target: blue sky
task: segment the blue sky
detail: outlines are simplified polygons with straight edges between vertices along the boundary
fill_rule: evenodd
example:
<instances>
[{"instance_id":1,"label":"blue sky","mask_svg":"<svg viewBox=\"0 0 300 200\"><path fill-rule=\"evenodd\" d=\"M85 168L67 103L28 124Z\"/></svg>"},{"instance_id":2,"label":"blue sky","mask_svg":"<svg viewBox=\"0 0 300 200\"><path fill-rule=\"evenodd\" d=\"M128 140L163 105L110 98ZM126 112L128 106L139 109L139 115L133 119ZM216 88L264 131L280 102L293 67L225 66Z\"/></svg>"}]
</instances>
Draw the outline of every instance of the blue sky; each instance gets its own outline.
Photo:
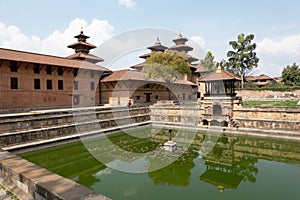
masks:
<instances>
[{"instance_id":1,"label":"blue sky","mask_svg":"<svg viewBox=\"0 0 300 200\"><path fill-rule=\"evenodd\" d=\"M153 27L177 32L181 31L186 37L194 39L206 51L212 51L218 61L226 56L227 51L231 48L227 43L231 40L235 40L239 33L254 33L257 46L257 52L260 59L259 68L254 71L255 75L263 73L273 76L280 76L283 67L294 62L300 64L300 19L299 14L300 2L296 0L254 0L250 1L242 0L212 0L208 1L196 0L172 0L93 0L89 1L67 0L62 1L54 0L49 1L33 0L20 1L16 0L0 0L0 47L24 50L64 56L68 55L71 51L65 46L75 41L73 37L79 32L82 26L87 35L91 36L90 42L98 45L110 38L133 30ZM149 43L154 43L156 38L149 38ZM125 62L121 68L128 67ZM165 44L170 41L161 41ZM105 59L105 55L99 55Z\"/></svg>"}]
</instances>

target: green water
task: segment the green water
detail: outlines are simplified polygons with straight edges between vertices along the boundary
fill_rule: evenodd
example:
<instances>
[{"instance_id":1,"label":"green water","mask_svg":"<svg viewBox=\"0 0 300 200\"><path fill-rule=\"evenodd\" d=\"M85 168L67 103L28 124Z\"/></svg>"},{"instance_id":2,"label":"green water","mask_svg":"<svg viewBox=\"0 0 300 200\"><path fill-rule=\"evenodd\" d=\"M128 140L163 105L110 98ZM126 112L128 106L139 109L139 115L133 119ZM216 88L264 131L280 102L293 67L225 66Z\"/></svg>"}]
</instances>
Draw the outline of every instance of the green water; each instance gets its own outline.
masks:
<instances>
[{"instance_id":1,"label":"green water","mask_svg":"<svg viewBox=\"0 0 300 200\"><path fill-rule=\"evenodd\" d=\"M288 141L243 137L211 136L200 133L192 136L194 139L193 144L189 145L178 143L178 151L173 153L167 152L160 147L167 138L167 130L154 131L156 138L148 135L154 130L142 129L135 132L116 134L108 137L95 139L41 150L22 154L20 156L63 176L73 180L113 199L221 199L225 200L240 199L267 199L278 200L287 199L296 200L300 199L300 143ZM208 154L203 154L203 146L208 137L212 142L214 137L216 142ZM135 167L142 162L148 164L143 167L148 171L137 173L130 173L126 172L127 167L138 170L143 169ZM163 163L175 155L176 159L172 160L172 164L164 166L158 170L151 170ZM189 132L184 133L174 139L180 141L183 137L190 139ZM119 171L116 163L121 163L121 166L127 165ZM109 167L100 162L106 163Z\"/></svg>"}]
</instances>

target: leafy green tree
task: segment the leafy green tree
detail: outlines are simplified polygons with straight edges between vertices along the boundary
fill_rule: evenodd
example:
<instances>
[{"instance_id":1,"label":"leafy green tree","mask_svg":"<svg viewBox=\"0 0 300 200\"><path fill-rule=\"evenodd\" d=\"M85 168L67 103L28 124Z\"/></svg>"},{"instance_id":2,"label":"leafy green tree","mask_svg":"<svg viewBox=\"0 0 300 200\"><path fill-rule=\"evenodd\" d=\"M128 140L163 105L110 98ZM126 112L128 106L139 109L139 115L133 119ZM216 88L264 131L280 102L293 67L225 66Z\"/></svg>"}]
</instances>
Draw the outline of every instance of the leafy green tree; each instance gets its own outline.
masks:
<instances>
[{"instance_id":1,"label":"leafy green tree","mask_svg":"<svg viewBox=\"0 0 300 200\"><path fill-rule=\"evenodd\" d=\"M174 82L179 79L183 79L184 78L184 74L191 74L191 73L187 59L186 54L172 51L168 51L165 53L151 53L151 56L146 60L146 64L142 71L146 73L145 78L148 79L152 78L153 79L161 79L166 82L167 87L168 91L168 98L170 101L171 97L171 90L170 92L171 83Z\"/></svg>"},{"instance_id":2,"label":"leafy green tree","mask_svg":"<svg viewBox=\"0 0 300 200\"><path fill-rule=\"evenodd\" d=\"M298 65L295 64L297 63L292 63L294 64L290 66L288 65L283 69L282 74L282 79L285 84L285 85L290 86L300 86L300 69Z\"/></svg>"},{"instance_id":3,"label":"leafy green tree","mask_svg":"<svg viewBox=\"0 0 300 200\"><path fill-rule=\"evenodd\" d=\"M216 68L217 68L215 63L214 60L215 57L213 55L211 51L208 51L206 54L205 58L200 60L200 65L210 70L216 70Z\"/></svg>"},{"instance_id":4,"label":"leafy green tree","mask_svg":"<svg viewBox=\"0 0 300 200\"><path fill-rule=\"evenodd\" d=\"M253 38L254 40L254 35L250 34L246 36L242 33L238 35L238 40L236 41L230 41L228 45L232 46L233 50L228 51L227 55L228 59L228 61L225 69L241 77L242 79L242 88L246 76L255 68L258 66L259 59L254 51L256 47L256 43L252 43Z\"/></svg>"}]
</instances>

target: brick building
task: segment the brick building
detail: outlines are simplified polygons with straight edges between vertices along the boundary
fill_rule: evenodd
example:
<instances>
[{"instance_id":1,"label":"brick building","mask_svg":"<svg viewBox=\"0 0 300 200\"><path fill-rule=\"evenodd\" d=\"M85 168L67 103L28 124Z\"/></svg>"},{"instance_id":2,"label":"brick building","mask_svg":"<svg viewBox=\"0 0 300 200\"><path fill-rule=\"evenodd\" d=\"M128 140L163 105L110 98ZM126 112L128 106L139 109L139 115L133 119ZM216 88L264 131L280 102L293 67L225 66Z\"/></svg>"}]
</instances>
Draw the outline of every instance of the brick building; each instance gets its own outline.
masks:
<instances>
[{"instance_id":1,"label":"brick building","mask_svg":"<svg viewBox=\"0 0 300 200\"><path fill-rule=\"evenodd\" d=\"M117 102L121 100L123 105L128 103L129 99L134 103L144 104L147 103L151 104L159 100L163 100L168 99L168 90L163 80L145 80L142 69L145 65L145 62L132 66L133 70L121 70L113 72L95 63L103 61L103 59L94 55L90 54L90 50L97 47L87 42L88 37L81 31L79 35L73 36L78 40L74 43L67 46L74 49L75 53L66 57L61 57L34 53L0 48L0 110L11 109L31 109L49 107L56 107L89 106L109 104L114 105L113 101ZM170 86L172 99L183 101L197 100L199 69L200 66L191 63L198 60L188 54L193 48L185 44L186 40L180 33L173 41L175 45L169 48L170 50L187 53L192 74L186 77L182 80L178 80ZM164 53L167 48L160 43L158 38L156 43L148 48L151 52ZM146 59L152 54L148 53L139 57Z\"/></svg>"},{"instance_id":2,"label":"brick building","mask_svg":"<svg viewBox=\"0 0 300 200\"><path fill-rule=\"evenodd\" d=\"M36 108L47 107L68 107L73 105L78 106L85 106L98 105L101 101L98 88L99 79L103 74L112 72L109 70L94 63L101 61L102 59L90 54L89 50L96 47L86 42L87 37L82 32L74 38L78 38L78 42L68 46L75 49L75 54L71 55L66 58L13 50L0 48L0 109Z\"/></svg>"},{"instance_id":3,"label":"brick building","mask_svg":"<svg viewBox=\"0 0 300 200\"><path fill-rule=\"evenodd\" d=\"M258 76L250 76L246 77L246 82L247 86L252 87L257 87L261 88L274 85L275 84L277 84L277 81L275 79L268 76L264 74L262 74Z\"/></svg>"},{"instance_id":4,"label":"brick building","mask_svg":"<svg viewBox=\"0 0 300 200\"><path fill-rule=\"evenodd\" d=\"M188 101L197 101L198 84L197 86L198 78L198 65L194 65L191 63L198 60L187 53L193 49L193 48L185 44L188 40L180 34L172 41L176 44L169 48L161 44L161 43L158 37L154 45L147 48L152 51L139 57L146 60L150 57L152 53L165 53L166 49L179 52L184 52L187 56L191 72L191 75L185 75L184 79L175 81L167 88L165 81L158 79L153 79L145 80L145 75L142 71L146 64L146 61L137 64L131 67L134 70L121 70L113 72L113 73L101 80L101 98L106 104L115 105L120 101L122 105L126 104L129 100L133 103L144 104L153 104L160 100L165 100L169 99L168 89L171 91L171 100Z\"/></svg>"}]
</instances>

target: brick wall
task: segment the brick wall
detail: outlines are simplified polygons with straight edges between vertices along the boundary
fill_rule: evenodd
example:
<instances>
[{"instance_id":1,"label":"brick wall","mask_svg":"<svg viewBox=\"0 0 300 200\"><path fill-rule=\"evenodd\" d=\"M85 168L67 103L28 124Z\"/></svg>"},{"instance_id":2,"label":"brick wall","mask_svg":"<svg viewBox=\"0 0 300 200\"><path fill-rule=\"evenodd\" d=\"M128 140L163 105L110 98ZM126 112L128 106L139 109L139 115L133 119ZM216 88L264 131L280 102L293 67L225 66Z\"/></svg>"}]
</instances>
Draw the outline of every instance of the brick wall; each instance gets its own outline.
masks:
<instances>
[{"instance_id":1,"label":"brick wall","mask_svg":"<svg viewBox=\"0 0 300 200\"><path fill-rule=\"evenodd\" d=\"M89 70L80 69L76 78L74 75L72 68L63 68L64 72L63 75L58 75L56 66L52 66L52 74L46 74L46 65L40 65L41 70L39 74L34 73L34 64L30 63L18 63L18 68L17 72L11 72L10 67L10 61L2 61L0 69L0 110L6 109L29 108L49 107L66 106L72 106L74 95L78 95L79 101L78 106L99 105L99 95L98 88L99 76L95 71L95 76L92 78ZM18 78L18 89L11 89L11 78ZM40 89L34 89L34 79L40 79ZM58 90L58 82L59 80L63 81L63 90ZM52 89L47 89L47 80L52 80ZM74 81L78 81L78 90L73 90L74 86ZM91 82L94 82L94 90L91 90Z\"/></svg>"}]
</instances>

